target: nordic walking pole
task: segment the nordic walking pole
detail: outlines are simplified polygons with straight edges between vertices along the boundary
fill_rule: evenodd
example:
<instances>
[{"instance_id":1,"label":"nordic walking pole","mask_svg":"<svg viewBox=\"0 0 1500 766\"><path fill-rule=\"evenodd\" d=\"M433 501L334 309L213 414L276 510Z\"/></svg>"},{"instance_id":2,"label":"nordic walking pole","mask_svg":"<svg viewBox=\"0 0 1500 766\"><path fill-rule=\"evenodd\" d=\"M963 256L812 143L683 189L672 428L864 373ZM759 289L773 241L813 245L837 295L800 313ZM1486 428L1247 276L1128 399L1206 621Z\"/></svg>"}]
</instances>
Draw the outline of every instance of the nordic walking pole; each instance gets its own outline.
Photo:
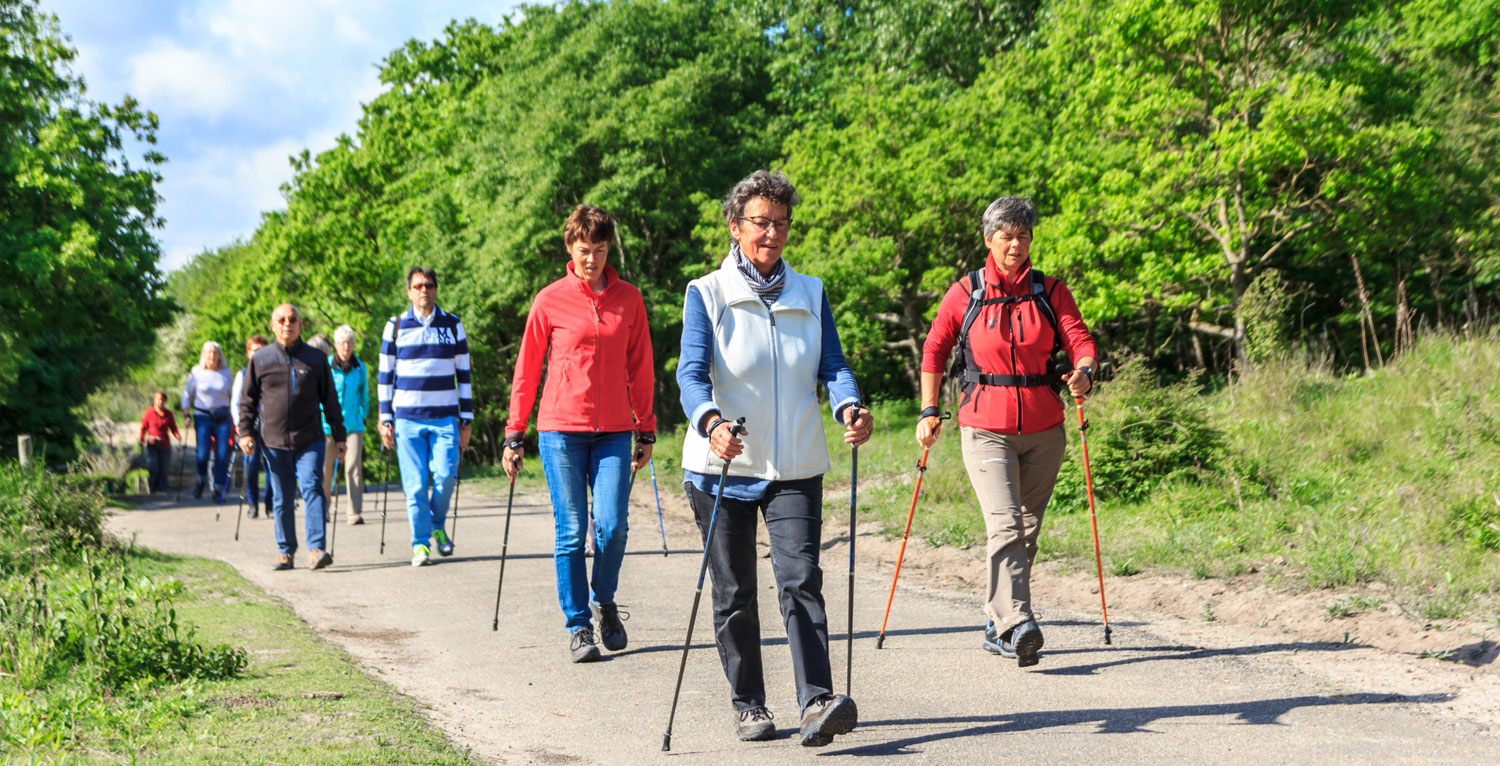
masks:
<instances>
[{"instance_id":1,"label":"nordic walking pole","mask_svg":"<svg viewBox=\"0 0 1500 766\"><path fill-rule=\"evenodd\" d=\"M386 520L388 501L390 455L388 450L382 442L382 450L383 463L381 517L380 554L383 555L385 543Z\"/></svg>"},{"instance_id":2,"label":"nordic walking pole","mask_svg":"<svg viewBox=\"0 0 1500 766\"><path fill-rule=\"evenodd\" d=\"M246 499L248 488L248 469L249 455L241 457L242 463L242 473L241 492L237 501L236 518L236 524L234 536L234 540L238 542L243 512L243 506ZM237 452L242 452L236 444L233 449Z\"/></svg>"},{"instance_id":3,"label":"nordic walking pole","mask_svg":"<svg viewBox=\"0 0 1500 766\"><path fill-rule=\"evenodd\" d=\"M182 459L177 460L177 487L176 496L174 502L180 502L183 483L183 479L182 472L187 452L185 439L179 439L178 448L178 452L182 453Z\"/></svg>"},{"instance_id":4,"label":"nordic walking pole","mask_svg":"<svg viewBox=\"0 0 1500 766\"><path fill-rule=\"evenodd\" d=\"M338 486L340 461L337 457L333 467L332 498L328 500L332 505L332 530L329 543L328 553L333 556L336 540L336 531L338 527ZM328 526L328 504L325 502L325 526Z\"/></svg>"},{"instance_id":5,"label":"nordic walking pole","mask_svg":"<svg viewBox=\"0 0 1500 766\"><path fill-rule=\"evenodd\" d=\"M722 499L730 461L726 460L721 472L706 534L699 572L676 682L669 718L663 741L663 752L670 751L671 733L683 678L697 611L701 598L707 567L710 548L718 510ZM731 440L743 430L745 418L740 416L731 427Z\"/></svg>"},{"instance_id":6,"label":"nordic walking pole","mask_svg":"<svg viewBox=\"0 0 1500 766\"><path fill-rule=\"evenodd\" d=\"M502 541L502 549L495 605L494 618L492 624L492 631L498 631L498 621L501 593L503 586L503 578L508 547L508 539L512 514L515 478L511 476L509 484L509 494L507 503L506 516ZM521 470L517 459L515 463L517 473Z\"/></svg>"},{"instance_id":7,"label":"nordic walking pole","mask_svg":"<svg viewBox=\"0 0 1500 766\"><path fill-rule=\"evenodd\" d=\"M648 462L652 479L653 489L658 517L659 531L661 535L663 556L668 557L668 547L664 532L664 526L658 486L656 475L654 468L654 455Z\"/></svg>"},{"instance_id":8,"label":"nordic walking pole","mask_svg":"<svg viewBox=\"0 0 1500 766\"><path fill-rule=\"evenodd\" d=\"M1084 398L1074 397L1079 424L1080 438L1085 474L1091 524L1100 592L1104 637L1104 644L1111 645L1111 629L1108 622L1102 567L1102 558L1098 536L1096 509L1092 483L1086 436L1089 424L1083 413Z\"/></svg>"},{"instance_id":9,"label":"nordic walking pole","mask_svg":"<svg viewBox=\"0 0 1500 766\"><path fill-rule=\"evenodd\" d=\"M923 478L927 469L927 464L930 447L925 447L921 458L916 467L919 472L915 486L895 569L882 623L875 645L876 650L882 648L895 589L911 528ZM952 417L951 412L944 412L939 418L939 423L934 432L941 427L942 422Z\"/></svg>"},{"instance_id":10,"label":"nordic walking pole","mask_svg":"<svg viewBox=\"0 0 1500 766\"><path fill-rule=\"evenodd\" d=\"M846 677L845 694L852 694L852 656L854 632L855 541L856 543L858 454L859 449L856 444L851 450L851 487L849 531L848 604L846 647ZM846 413L846 421L850 426L857 421L860 411L858 405L851 405Z\"/></svg>"},{"instance_id":11,"label":"nordic walking pole","mask_svg":"<svg viewBox=\"0 0 1500 766\"><path fill-rule=\"evenodd\" d=\"M452 504L452 523L448 533L451 540L456 534L456 526L459 510L459 496L461 488L461 476L455 476L455 489Z\"/></svg>"},{"instance_id":12,"label":"nordic walking pole","mask_svg":"<svg viewBox=\"0 0 1500 766\"><path fill-rule=\"evenodd\" d=\"M232 481L236 458L240 451L236 449L231 454L224 487L220 488L216 485L216 493L218 496L218 503L215 508L215 521L219 522L221 510L223 506L225 496L232 485Z\"/></svg>"},{"instance_id":13,"label":"nordic walking pole","mask_svg":"<svg viewBox=\"0 0 1500 766\"><path fill-rule=\"evenodd\" d=\"M633 486L638 472L638 467L633 467L632 470L629 483L627 490L627 505L628 503L628 499L633 490ZM643 451L638 448L634 454L634 458L637 459L643 454Z\"/></svg>"}]
</instances>

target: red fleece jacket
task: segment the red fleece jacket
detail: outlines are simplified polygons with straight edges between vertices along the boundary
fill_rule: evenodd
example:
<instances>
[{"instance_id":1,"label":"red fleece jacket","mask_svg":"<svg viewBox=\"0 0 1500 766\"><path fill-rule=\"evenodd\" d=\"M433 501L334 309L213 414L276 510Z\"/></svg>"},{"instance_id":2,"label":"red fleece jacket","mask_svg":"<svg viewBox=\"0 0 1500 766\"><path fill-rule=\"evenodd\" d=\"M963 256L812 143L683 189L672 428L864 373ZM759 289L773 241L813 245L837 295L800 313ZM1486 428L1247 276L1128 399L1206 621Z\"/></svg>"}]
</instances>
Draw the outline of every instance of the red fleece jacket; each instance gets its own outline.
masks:
<instances>
[{"instance_id":1,"label":"red fleece jacket","mask_svg":"<svg viewBox=\"0 0 1500 766\"><path fill-rule=\"evenodd\" d=\"M994 374L1044 374L1055 336L1051 326L1035 301L985 307L970 328L969 342L976 362L983 372ZM977 383L966 404L959 406L958 425L1009 434L1039 433L1057 426L1065 415L1059 394L1050 387L989 386ZM967 274L947 290L923 347L922 372L946 372L970 298ZM1043 284L1063 339L1061 345L1072 361L1096 356L1096 347L1068 286L1047 275ZM1030 261L1021 269L1013 283L1008 282L990 255L984 268L985 298L1026 295L1030 289Z\"/></svg>"},{"instance_id":2,"label":"red fleece jacket","mask_svg":"<svg viewBox=\"0 0 1500 766\"><path fill-rule=\"evenodd\" d=\"M654 433L656 425L653 409L654 384L653 353L644 304L638 288L620 279L614 267L605 265L605 291L596 296L585 281L576 277L570 261L567 275L539 291L529 312L512 381L507 436L524 435L545 360L547 372L538 419L539 431L611 433L633 430Z\"/></svg>"}]
</instances>

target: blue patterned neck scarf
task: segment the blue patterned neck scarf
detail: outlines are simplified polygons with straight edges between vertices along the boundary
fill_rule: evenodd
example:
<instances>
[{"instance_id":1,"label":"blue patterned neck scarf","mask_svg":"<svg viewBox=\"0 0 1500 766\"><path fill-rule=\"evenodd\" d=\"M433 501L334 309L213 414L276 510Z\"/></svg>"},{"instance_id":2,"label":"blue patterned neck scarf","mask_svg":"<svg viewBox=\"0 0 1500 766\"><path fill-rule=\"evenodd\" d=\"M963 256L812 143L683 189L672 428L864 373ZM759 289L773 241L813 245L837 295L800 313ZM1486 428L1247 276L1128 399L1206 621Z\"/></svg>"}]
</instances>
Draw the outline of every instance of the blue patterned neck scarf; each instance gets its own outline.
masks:
<instances>
[{"instance_id":1,"label":"blue patterned neck scarf","mask_svg":"<svg viewBox=\"0 0 1500 766\"><path fill-rule=\"evenodd\" d=\"M782 291L787 269L784 259L778 259L769 275L762 275L741 251L738 243L732 243L730 252L739 271L751 288L763 302L769 310Z\"/></svg>"}]
</instances>

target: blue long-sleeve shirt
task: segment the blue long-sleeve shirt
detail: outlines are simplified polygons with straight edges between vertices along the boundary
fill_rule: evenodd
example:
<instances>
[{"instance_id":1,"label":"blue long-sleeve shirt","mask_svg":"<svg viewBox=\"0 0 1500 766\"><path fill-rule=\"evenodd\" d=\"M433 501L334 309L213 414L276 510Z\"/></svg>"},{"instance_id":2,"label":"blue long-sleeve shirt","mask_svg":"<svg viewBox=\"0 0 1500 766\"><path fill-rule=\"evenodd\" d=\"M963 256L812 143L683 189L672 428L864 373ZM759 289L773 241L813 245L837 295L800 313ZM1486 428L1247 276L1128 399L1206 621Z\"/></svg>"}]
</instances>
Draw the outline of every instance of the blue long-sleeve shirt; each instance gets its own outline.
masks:
<instances>
[{"instance_id":1,"label":"blue long-sleeve shirt","mask_svg":"<svg viewBox=\"0 0 1500 766\"><path fill-rule=\"evenodd\" d=\"M689 415L689 424L702 435L703 418L709 412L719 410L713 399L712 373L715 357L715 343L712 326L702 297L695 285L687 290L677 378L683 412ZM818 378L828 390L830 406L836 420L842 423L845 408L860 401L858 386L844 356L826 291L822 294L820 354ZM728 476L725 480L724 496L734 499L750 501L761 499L772 480L750 477ZM719 476L704 474L688 470L684 480L706 493L716 493Z\"/></svg>"}]
</instances>

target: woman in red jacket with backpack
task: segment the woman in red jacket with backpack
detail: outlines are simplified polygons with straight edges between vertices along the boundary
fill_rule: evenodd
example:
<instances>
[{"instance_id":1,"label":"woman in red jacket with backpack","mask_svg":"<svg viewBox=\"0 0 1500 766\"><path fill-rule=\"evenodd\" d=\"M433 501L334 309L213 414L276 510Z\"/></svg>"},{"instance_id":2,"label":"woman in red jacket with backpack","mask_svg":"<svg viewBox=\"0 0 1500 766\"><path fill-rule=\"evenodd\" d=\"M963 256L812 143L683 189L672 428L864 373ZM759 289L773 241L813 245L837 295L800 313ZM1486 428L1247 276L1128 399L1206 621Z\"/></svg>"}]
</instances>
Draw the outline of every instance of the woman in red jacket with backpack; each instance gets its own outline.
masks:
<instances>
[{"instance_id":1,"label":"woman in red jacket with backpack","mask_svg":"<svg viewBox=\"0 0 1500 766\"><path fill-rule=\"evenodd\" d=\"M570 257L566 275L539 291L530 309L513 377L503 465L511 479L518 473L526 428L545 360L547 373L538 420L538 446L554 510L557 585L573 662L591 662L600 658L591 618L591 603L598 611L601 643L613 652L626 648L627 638L614 597L626 545L629 480L632 472L650 459L655 438L653 356L646 313L639 289L621 279L606 261L615 225L604 209L580 204L564 224L564 243ZM591 578L586 575L585 549L591 494L594 535L598 544Z\"/></svg>"},{"instance_id":2,"label":"woman in red jacket with backpack","mask_svg":"<svg viewBox=\"0 0 1500 766\"><path fill-rule=\"evenodd\" d=\"M1017 660L1022 667L1036 664L1043 639L1032 610L1029 581L1040 525L1065 452L1064 410L1057 390L1064 385L1075 398L1092 392L1095 345L1066 284L1033 270L1029 251L1038 215L1028 199L1004 196L990 204L983 216L983 236L989 252L984 268L955 283L946 293L924 344L921 376L922 410L915 434L925 448L938 439L940 383L949 355L956 352L963 394L958 417L966 468L981 505L987 532L988 582L985 610L988 620L983 645L987 651ZM1075 369L1063 374L1053 364L1054 353L1065 350Z\"/></svg>"}]
</instances>

